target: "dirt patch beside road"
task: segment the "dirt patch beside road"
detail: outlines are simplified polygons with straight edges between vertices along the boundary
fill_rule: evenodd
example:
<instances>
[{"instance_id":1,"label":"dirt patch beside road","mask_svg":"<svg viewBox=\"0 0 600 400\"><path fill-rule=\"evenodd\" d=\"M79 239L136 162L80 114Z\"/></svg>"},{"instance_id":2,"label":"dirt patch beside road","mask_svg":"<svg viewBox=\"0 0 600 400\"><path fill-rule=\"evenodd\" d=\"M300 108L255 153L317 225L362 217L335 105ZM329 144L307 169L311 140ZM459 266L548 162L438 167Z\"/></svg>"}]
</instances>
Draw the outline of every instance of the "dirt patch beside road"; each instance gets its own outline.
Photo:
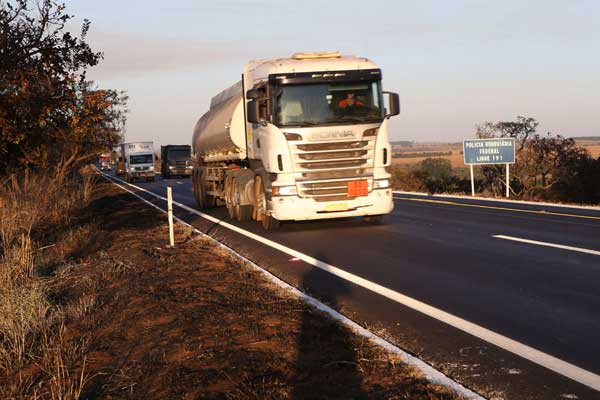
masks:
<instances>
[{"instance_id":1,"label":"dirt patch beside road","mask_svg":"<svg viewBox=\"0 0 600 400\"><path fill-rule=\"evenodd\" d=\"M96 228L87 245L77 250L72 268L63 268L56 301L81 305L81 318L70 321L66 328L66 336L86 342L84 398L162 398L225 398L229 399L312 398L450 399L455 397L445 388L429 383L419 373L396 358L265 280L263 276L239 263L207 240L178 224L176 232L177 244L175 249L165 247L168 235L165 218L150 207L106 182L99 187L101 194L91 205Z\"/></svg>"}]
</instances>

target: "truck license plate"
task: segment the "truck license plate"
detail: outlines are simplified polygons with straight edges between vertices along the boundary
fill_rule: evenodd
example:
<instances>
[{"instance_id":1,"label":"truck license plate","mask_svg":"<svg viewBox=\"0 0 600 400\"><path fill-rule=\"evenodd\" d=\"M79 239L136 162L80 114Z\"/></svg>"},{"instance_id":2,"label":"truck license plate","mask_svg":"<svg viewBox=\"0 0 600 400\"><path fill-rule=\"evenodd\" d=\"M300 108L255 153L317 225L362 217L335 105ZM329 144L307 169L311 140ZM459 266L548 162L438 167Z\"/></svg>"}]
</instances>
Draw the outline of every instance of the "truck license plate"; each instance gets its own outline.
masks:
<instances>
[{"instance_id":1,"label":"truck license plate","mask_svg":"<svg viewBox=\"0 0 600 400\"><path fill-rule=\"evenodd\" d=\"M359 180L361 181L351 181L347 182L347 195L350 197L367 196L368 194L368 181L364 180Z\"/></svg>"},{"instance_id":2,"label":"truck license plate","mask_svg":"<svg viewBox=\"0 0 600 400\"><path fill-rule=\"evenodd\" d=\"M344 211L348 209L348 204L346 203L336 203L332 204L328 204L326 207L326 211L330 212L337 211Z\"/></svg>"}]
</instances>

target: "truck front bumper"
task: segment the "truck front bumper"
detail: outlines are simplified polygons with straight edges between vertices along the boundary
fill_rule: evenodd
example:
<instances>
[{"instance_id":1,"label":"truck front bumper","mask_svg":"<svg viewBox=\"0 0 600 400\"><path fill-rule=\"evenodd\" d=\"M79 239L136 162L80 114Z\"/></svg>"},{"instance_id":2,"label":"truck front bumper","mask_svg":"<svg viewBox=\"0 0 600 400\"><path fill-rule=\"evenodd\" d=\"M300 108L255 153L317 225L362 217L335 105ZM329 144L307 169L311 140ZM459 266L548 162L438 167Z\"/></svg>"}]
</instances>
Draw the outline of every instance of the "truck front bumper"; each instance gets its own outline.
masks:
<instances>
[{"instance_id":1,"label":"truck front bumper","mask_svg":"<svg viewBox=\"0 0 600 400\"><path fill-rule=\"evenodd\" d=\"M192 172L192 169L169 169L168 172L169 176L170 175L176 176L174 175L181 176L191 176Z\"/></svg>"},{"instance_id":2,"label":"truck front bumper","mask_svg":"<svg viewBox=\"0 0 600 400\"><path fill-rule=\"evenodd\" d=\"M273 217L279 220L311 220L378 215L389 214L393 209L393 201L391 188L386 189L380 189L371 191L368 196L358 197L352 200L347 200L327 202L318 202L311 198L301 198L297 196L285 196L273 197L270 203Z\"/></svg>"},{"instance_id":3,"label":"truck front bumper","mask_svg":"<svg viewBox=\"0 0 600 400\"><path fill-rule=\"evenodd\" d=\"M154 178L155 176L155 172L153 171L137 171L133 172L130 172L129 175L132 178Z\"/></svg>"}]
</instances>

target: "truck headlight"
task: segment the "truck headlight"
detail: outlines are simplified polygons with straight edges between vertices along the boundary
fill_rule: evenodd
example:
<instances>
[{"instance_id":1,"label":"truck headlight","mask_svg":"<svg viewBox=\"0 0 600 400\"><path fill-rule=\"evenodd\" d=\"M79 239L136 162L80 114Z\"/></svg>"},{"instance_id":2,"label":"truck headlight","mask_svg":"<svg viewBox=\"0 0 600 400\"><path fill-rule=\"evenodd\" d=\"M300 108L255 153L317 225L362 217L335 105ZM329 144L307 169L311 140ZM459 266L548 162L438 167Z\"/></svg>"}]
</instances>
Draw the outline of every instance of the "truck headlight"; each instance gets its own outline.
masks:
<instances>
[{"instance_id":1,"label":"truck headlight","mask_svg":"<svg viewBox=\"0 0 600 400\"><path fill-rule=\"evenodd\" d=\"M374 189L382 189L387 188L390 186L390 182L389 179L381 179L377 180L374 180Z\"/></svg>"},{"instance_id":2,"label":"truck headlight","mask_svg":"<svg viewBox=\"0 0 600 400\"><path fill-rule=\"evenodd\" d=\"M172 166L167 167L171 170L172 170L175 168Z\"/></svg>"},{"instance_id":3,"label":"truck headlight","mask_svg":"<svg viewBox=\"0 0 600 400\"><path fill-rule=\"evenodd\" d=\"M273 186L272 189L272 195L275 196L284 196L297 195L297 190L296 186Z\"/></svg>"},{"instance_id":4,"label":"truck headlight","mask_svg":"<svg viewBox=\"0 0 600 400\"><path fill-rule=\"evenodd\" d=\"M151 171L155 170L154 169L154 166L150 166L149 169Z\"/></svg>"}]
</instances>

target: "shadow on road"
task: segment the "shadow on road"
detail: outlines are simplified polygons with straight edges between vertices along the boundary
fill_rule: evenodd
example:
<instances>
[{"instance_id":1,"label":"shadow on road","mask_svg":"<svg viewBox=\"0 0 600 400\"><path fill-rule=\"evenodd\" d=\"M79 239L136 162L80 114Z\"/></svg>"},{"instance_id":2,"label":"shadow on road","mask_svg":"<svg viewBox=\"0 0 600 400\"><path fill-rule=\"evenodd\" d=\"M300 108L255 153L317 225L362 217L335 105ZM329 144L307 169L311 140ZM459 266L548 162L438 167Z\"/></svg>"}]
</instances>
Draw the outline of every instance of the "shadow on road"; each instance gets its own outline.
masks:
<instances>
[{"instance_id":1,"label":"shadow on road","mask_svg":"<svg viewBox=\"0 0 600 400\"><path fill-rule=\"evenodd\" d=\"M345 327L329 318L324 318L320 313L310 306L304 305L301 318L301 325L298 340L298 355L291 399L328 399L332 398L355 399L368 399L367 393L363 390L363 378L356 351L356 342L352 340L353 334ZM330 280L324 279L328 273L312 267L303 277L301 285L305 292L318 293L320 300L337 310L339 297L350 292L347 284L339 280L332 284ZM323 259L321 255L317 255L317 259ZM324 282L328 282L326 288Z\"/></svg>"}]
</instances>

